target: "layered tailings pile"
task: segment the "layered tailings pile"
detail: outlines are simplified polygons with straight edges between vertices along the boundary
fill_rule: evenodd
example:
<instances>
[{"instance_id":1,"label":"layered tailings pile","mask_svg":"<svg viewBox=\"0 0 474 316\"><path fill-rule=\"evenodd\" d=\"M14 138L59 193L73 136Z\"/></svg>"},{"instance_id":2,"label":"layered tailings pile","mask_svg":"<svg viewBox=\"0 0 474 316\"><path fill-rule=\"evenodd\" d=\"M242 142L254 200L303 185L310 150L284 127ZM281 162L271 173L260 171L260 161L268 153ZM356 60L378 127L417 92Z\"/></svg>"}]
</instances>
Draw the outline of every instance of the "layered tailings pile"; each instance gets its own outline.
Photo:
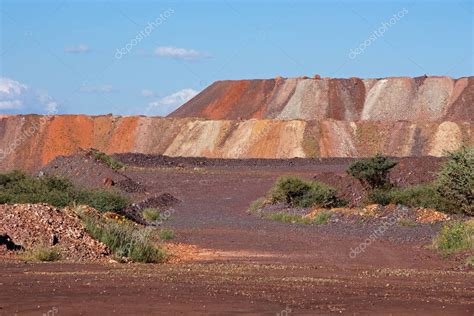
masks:
<instances>
[{"instance_id":1,"label":"layered tailings pile","mask_svg":"<svg viewBox=\"0 0 474 316\"><path fill-rule=\"evenodd\" d=\"M72 115L56 116L23 115L0 117L0 170L22 169L36 170L58 156L74 154L82 148L95 148L108 154L130 152L176 156L228 158L352 157L366 157L378 152L393 156L420 156L425 155L442 156L445 150L454 150L463 144L474 145L474 77L455 79L444 77L422 77L418 78L356 79L286 79L227 81L216 82L166 118L137 116L133 117Z\"/></svg>"}]
</instances>

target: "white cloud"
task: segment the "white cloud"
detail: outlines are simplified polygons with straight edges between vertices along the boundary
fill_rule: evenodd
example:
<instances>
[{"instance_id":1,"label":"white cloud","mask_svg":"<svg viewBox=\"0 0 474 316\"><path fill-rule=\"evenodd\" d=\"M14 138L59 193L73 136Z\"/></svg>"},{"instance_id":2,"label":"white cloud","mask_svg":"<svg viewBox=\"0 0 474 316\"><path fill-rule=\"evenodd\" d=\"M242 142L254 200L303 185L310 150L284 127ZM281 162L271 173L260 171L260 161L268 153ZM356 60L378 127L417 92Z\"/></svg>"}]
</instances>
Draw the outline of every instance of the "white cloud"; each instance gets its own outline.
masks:
<instances>
[{"instance_id":1,"label":"white cloud","mask_svg":"<svg viewBox=\"0 0 474 316\"><path fill-rule=\"evenodd\" d=\"M116 91L113 87L112 85L96 85L98 86L90 85L83 85L82 87L81 85L80 91L84 92L93 93L110 93Z\"/></svg>"},{"instance_id":2,"label":"white cloud","mask_svg":"<svg viewBox=\"0 0 474 316\"><path fill-rule=\"evenodd\" d=\"M63 49L66 53L70 53L77 54L86 53L90 51L90 48L85 44L78 44L80 45L67 46Z\"/></svg>"},{"instance_id":3,"label":"white cloud","mask_svg":"<svg viewBox=\"0 0 474 316\"><path fill-rule=\"evenodd\" d=\"M56 113L58 106L57 102L45 92L33 89L24 84L12 79L4 77L0 77L0 112L13 114L26 113L51 114Z\"/></svg>"},{"instance_id":4,"label":"white cloud","mask_svg":"<svg viewBox=\"0 0 474 316\"><path fill-rule=\"evenodd\" d=\"M209 54L192 49L181 48L170 46L163 46L155 48L154 55L160 57L167 57L176 59L187 60L197 60L197 59L210 57Z\"/></svg>"},{"instance_id":5,"label":"white cloud","mask_svg":"<svg viewBox=\"0 0 474 316\"><path fill-rule=\"evenodd\" d=\"M56 113L58 110L58 103L50 96L45 92L39 92L38 99L39 100L41 104L43 104L47 113Z\"/></svg>"},{"instance_id":6,"label":"white cloud","mask_svg":"<svg viewBox=\"0 0 474 316\"><path fill-rule=\"evenodd\" d=\"M0 110L18 110L22 108L23 104L24 103L20 100L13 100L9 101L0 101Z\"/></svg>"},{"instance_id":7,"label":"white cloud","mask_svg":"<svg viewBox=\"0 0 474 316\"><path fill-rule=\"evenodd\" d=\"M20 83L20 82L4 77L0 77L0 95L19 95L23 92L27 90L29 88L25 85Z\"/></svg>"},{"instance_id":8,"label":"white cloud","mask_svg":"<svg viewBox=\"0 0 474 316\"><path fill-rule=\"evenodd\" d=\"M141 94L144 97L151 97L155 95L155 93L151 90L146 89L142 89Z\"/></svg>"},{"instance_id":9,"label":"white cloud","mask_svg":"<svg viewBox=\"0 0 474 316\"><path fill-rule=\"evenodd\" d=\"M147 111L150 114L155 114L166 115L173 111L183 104L185 103L198 94L198 91L188 88L176 92L151 103L150 101Z\"/></svg>"}]
</instances>

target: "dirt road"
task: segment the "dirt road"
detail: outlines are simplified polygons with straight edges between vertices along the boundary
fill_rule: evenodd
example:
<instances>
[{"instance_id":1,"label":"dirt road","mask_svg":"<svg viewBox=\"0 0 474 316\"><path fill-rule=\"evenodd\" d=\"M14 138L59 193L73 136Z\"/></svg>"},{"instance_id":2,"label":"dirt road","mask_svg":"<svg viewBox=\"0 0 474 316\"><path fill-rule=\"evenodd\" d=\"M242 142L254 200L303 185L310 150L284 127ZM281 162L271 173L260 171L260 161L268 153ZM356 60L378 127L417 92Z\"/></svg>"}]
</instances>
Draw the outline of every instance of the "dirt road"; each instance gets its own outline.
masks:
<instances>
[{"instance_id":1,"label":"dirt road","mask_svg":"<svg viewBox=\"0 0 474 316\"><path fill-rule=\"evenodd\" d=\"M296 174L311 178L329 170L339 172L344 170L345 161L342 165L322 166L235 166L231 168L198 166L170 167L159 166L137 167L126 172L127 176L143 184L150 194L168 192L183 200L163 226L175 229L177 236L174 242L193 246L196 252L190 261L157 265L130 265L110 264L104 265L55 263L49 264L20 263L13 261L1 261L0 296L0 315L23 314L39 315L56 310L58 315L133 314L255 314L277 315L332 314L363 315L367 314L406 315L472 315L474 311L474 273L459 269L461 263L454 258L444 259L426 247L437 230L436 226L427 228L394 226L354 258L350 257L351 249L359 245L376 228L370 225L325 227L284 224L261 219L245 211L250 202L264 195L276 177L282 174Z\"/></svg>"}]
</instances>

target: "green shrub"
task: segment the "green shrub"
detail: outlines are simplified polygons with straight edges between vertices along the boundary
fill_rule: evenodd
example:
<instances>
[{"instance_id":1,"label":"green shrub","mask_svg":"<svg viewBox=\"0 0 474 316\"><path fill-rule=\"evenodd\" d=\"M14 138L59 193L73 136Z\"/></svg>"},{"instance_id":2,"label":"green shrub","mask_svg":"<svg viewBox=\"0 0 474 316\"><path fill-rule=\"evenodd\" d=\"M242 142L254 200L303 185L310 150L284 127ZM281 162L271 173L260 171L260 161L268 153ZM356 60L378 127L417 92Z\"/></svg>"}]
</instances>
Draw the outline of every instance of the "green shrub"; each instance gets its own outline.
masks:
<instances>
[{"instance_id":1,"label":"green shrub","mask_svg":"<svg viewBox=\"0 0 474 316\"><path fill-rule=\"evenodd\" d=\"M161 212L159 209L155 208L147 208L143 210L142 214L144 219L148 221L156 221L161 218L160 217Z\"/></svg>"},{"instance_id":2,"label":"green shrub","mask_svg":"<svg viewBox=\"0 0 474 316\"><path fill-rule=\"evenodd\" d=\"M73 201L79 204L83 204L88 205L102 212L110 211L113 212L117 212L125 208L128 203L128 199L118 193L113 191L99 190L81 190L76 192Z\"/></svg>"},{"instance_id":3,"label":"green shrub","mask_svg":"<svg viewBox=\"0 0 474 316\"><path fill-rule=\"evenodd\" d=\"M115 170L123 169L125 166L124 164L118 161L106 154L96 149L90 149L89 152L95 159L102 162L111 168Z\"/></svg>"},{"instance_id":4,"label":"green shrub","mask_svg":"<svg viewBox=\"0 0 474 316\"><path fill-rule=\"evenodd\" d=\"M174 238L175 236L175 234L173 230L167 229L162 229L159 234L161 240L170 240Z\"/></svg>"},{"instance_id":5,"label":"green shrub","mask_svg":"<svg viewBox=\"0 0 474 316\"><path fill-rule=\"evenodd\" d=\"M64 207L73 203L90 205L100 211L118 211L126 207L128 203L127 199L116 192L101 190L80 190L75 188L69 180L61 177L47 175L40 177L32 177L17 171L5 174L0 174L0 203L47 203L57 207Z\"/></svg>"},{"instance_id":6,"label":"green shrub","mask_svg":"<svg viewBox=\"0 0 474 316\"><path fill-rule=\"evenodd\" d=\"M58 247L54 247L39 245L33 248L26 251L23 257L27 260L35 261L50 262L57 261L61 259L61 253Z\"/></svg>"},{"instance_id":7,"label":"green shrub","mask_svg":"<svg viewBox=\"0 0 474 316\"><path fill-rule=\"evenodd\" d=\"M446 210L448 207L443 198L438 193L436 185L432 184L411 186L404 188L394 189L390 190L386 189L377 189L373 190L368 193L368 199L370 203L375 203L383 205L392 204L400 204L411 207L418 207L431 208L442 211Z\"/></svg>"},{"instance_id":8,"label":"green shrub","mask_svg":"<svg viewBox=\"0 0 474 316\"><path fill-rule=\"evenodd\" d=\"M390 186L389 175L390 170L397 165L397 162L390 159L379 154L378 154L373 157L366 159L356 161L350 164L347 170L348 174L354 177L360 181L364 186L369 188L374 189L386 188Z\"/></svg>"},{"instance_id":9,"label":"green shrub","mask_svg":"<svg viewBox=\"0 0 474 316\"><path fill-rule=\"evenodd\" d=\"M444 225L440 232L434 240L434 245L436 249L440 250L443 254L448 255L452 253L464 250L472 249L474 246L474 220L465 222L457 221L450 222Z\"/></svg>"},{"instance_id":10,"label":"green shrub","mask_svg":"<svg viewBox=\"0 0 474 316\"><path fill-rule=\"evenodd\" d=\"M313 206L328 207L336 207L344 204L336 195L337 191L333 188L317 181L306 181L296 177L290 176L280 177L269 192L269 198L272 203L284 202L294 207L309 207Z\"/></svg>"},{"instance_id":11,"label":"green shrub","mask_svg":"<svg viewBox=\"0 0 474 316\"><path fill-rule=\"evenodd\" d=\"M284 202L290 205L296 206L311 189L311 185L308 182L296 177L290 176L280 177L276 183L273 187L270 192L270 198L273 203Z\"/></svg>"},{"instance_id":12,"label":"green shrub","mask_svg":"<svg viewBox=\"0 0 474 316\"><path fill-rule=\"evenodd\" d=\"M103 221L87 215L79 214L82 220L85 228L91 236L107 245L114 254L119 257L127 257L136 262L152 263L164 261L165 253L160 249L155 246L152 237L152 233L150 230L137 228L128 224L120 224L114 221Z\"/></svg>"},{"instance_id":13,"label":"green shrub","mask_svg":"<svg viewBox=\"0 0 474 316\"><path fill-rule=\"evenodd\" d=\"M369 190L367 197L369 203L373 203L383 205L387 205L391 203L392 201L391 191L386 189L375 189L370 191Z\"/></svg>"},{"instance_id":14,"label":"green shrub","mask_svg":"<svg viewBox=\"0 0 474 316\"><path fill-rule=\"evenodd\" d=\"M333 213L330 211L324 211L317 213L312 222L318 225L326 224L332 216Z\"/></svg>"},{"instance_id":15,"label":"green shrub","mask_svg":"<svg viewBox=\"0 0 474 316\"><path fill-rule=\"evenodd\" d=\"M438 191L439 195L452 205L452 210L464 212L465 214L474 215L474 147L462 147L460 150L448 153L448 160L442 167L437 177Z\"/></svg>"}]
</instances>

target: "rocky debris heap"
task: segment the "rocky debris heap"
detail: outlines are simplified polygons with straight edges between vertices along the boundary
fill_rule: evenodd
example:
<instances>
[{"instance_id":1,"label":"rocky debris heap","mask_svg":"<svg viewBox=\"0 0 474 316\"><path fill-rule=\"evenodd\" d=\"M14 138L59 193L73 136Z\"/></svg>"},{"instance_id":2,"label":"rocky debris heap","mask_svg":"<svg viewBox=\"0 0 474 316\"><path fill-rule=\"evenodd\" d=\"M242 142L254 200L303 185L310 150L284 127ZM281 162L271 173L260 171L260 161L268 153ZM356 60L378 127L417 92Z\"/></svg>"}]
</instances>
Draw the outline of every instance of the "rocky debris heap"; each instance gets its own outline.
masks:
<instances>
[{"instance_id":1,"label":"rocky debris heap","mask_svg":"<svg viewBox=\"0 0 474 316\"><path fill-rule=\"evenodd\" d=\"M84 229L79 218L72 210L66 209L61 210L46 204L22 204L6 205L0 205L0 235L7 239L9 243L3 243L5 249L9 245L13 245L27 249L37 246L55 246L59 247L63 259L77 261L97 261L105 258L109 253L107 247L100 242L92 238Z\"/></svg>"}]
</instances>

